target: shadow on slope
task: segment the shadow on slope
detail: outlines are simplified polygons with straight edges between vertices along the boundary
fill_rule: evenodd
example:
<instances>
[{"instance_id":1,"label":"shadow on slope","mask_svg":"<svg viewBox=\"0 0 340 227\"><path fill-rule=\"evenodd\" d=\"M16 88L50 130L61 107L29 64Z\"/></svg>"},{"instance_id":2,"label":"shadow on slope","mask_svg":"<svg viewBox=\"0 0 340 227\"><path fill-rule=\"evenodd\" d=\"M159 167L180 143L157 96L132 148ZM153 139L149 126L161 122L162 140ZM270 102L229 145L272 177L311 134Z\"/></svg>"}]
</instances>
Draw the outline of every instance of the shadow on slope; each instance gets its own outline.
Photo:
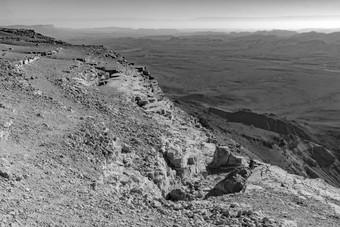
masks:
<instances>
[{"instance_id":1,"label":"shadow on slope","mask_svg":"<svg viewBox=\"0 0 340 227\"><path fill-rule=\"evenodd\" d=\"M321 178L335 186L340 186L339 152L332 146L327 141L335 142L336 138L308 125L303 125L298 122L281 118L272 114L271 115L254 113L248 110L243 110L231 113L214 108L204 107L197 102L185 100L179 98L174 102L189 113L197 117L202 124L213 131L217 141L221 145L227 145L231 147L245 147L248 153L242 154L280 167L287 170L288 172L311 178ZM323 142L318 139L323 137Z\"/></svg>"}]
</instances>

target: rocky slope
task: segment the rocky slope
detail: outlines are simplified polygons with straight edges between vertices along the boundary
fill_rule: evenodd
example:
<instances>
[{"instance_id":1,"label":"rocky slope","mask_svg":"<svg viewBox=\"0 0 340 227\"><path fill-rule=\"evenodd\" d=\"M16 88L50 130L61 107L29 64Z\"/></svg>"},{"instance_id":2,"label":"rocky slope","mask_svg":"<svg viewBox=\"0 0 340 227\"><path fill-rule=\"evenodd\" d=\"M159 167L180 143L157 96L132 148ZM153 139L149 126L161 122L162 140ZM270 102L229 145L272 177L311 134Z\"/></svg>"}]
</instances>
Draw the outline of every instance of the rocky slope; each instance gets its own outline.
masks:
<instances>
[{"instance_id":1,"label":"rocky slope","mask_svg":"<svg viewBox=\"0 0 340 227\"><path fill-rule=\"evenodd\" d=\"M328 134L326 134L309 124L288 120L273 114L261 114L253 112L250 110L241 110L233 113L210 107L203 107L199 103L190 101L184 99L176 100L177 104L189 113L194 115L199 119L202 124L211 129L216 137L216 141L221 144L228 143L228 138L232 138L238 142L240 146L246 147L250 152L243 153L246 155L280 167L292 173L310 178L322 178L328 183L339 188L340 183L339 154L339 149L337 143L337 139Z\"/></svg>"},{"instance_id":2,"label":"rocky slope","mask_svg":"<svg viewBox=\"0 0 340 227\"><path fill-rule=\"evenodd\" d=\"M3 226L296 226L338 226L340 222L340 190L319 179L309 179L288 173L278 167L239 155L253 153L232 138L224 138L224 143L218 143L218 135L197 118L188 114L164 96L156 81L146 69L128 62L119 54L99 46L74 46L40 35L29 30L0 29L0 49L1 53L0 64L0 192L0 221Z\"/></svg>"}]
</instances>

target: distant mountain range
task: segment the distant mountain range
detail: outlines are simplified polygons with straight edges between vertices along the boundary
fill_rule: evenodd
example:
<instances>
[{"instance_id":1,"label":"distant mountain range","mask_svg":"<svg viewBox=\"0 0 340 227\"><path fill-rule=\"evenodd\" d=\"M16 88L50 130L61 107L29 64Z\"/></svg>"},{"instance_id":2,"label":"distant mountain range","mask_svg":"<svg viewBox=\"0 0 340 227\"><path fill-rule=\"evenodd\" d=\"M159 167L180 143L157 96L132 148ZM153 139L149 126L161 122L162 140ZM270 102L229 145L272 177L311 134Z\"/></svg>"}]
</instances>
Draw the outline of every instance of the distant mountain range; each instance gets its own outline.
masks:
<instances>
[{"instance_id":1,"label":"distant mountain range","mask_svg":"<svg viewBox=\"0 0 340 227\"><path fill-rule=\"evenodd\" d=\"M54 27L54 25L14 25L5 27L10 28L32 29L41 34L72 42L72 40L81 40L85 42L89 39L92 39L95 35L97 40L102 38L103 39L126 37L141 38L141 37L176 36L201 36L218 37L222 36L231 37L260 36L267 36L290 37L296 36L301 37L305 40L312 40L333 41L338 39L340 29L304 29L300 31L280 30L279 29L273 30L249 31L232 31L213 29L211 31L207 29L137 29L121 27L84 28L79 29ZM213 19L215 18L196 18L204 20Z\"/></svg>"},{"instance_id":2,"label":"distant mountain range","mask_svg":"<svg viewBox=\"0 0 340 227\"><path fill-rule=\"evenodd\" d=\"M277 20L286 19L329 19L340 19L340 16L338 15L307 15L305 16L288 16L270 17L199 17L192 19L195 20L201 20L199 21L212 20L274 20L279 19Z\"/></svg>"}]
</instances>

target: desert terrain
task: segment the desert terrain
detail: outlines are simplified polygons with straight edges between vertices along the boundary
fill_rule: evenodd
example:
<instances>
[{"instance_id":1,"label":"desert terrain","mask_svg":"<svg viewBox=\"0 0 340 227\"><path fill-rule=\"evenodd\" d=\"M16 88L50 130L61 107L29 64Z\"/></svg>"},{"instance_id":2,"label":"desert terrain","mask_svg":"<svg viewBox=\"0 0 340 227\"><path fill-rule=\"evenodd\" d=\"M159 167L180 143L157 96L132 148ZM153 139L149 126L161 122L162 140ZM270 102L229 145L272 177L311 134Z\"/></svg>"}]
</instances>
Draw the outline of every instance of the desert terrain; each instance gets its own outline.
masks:
<instances>
[{"instance_id":1,"label":"desert terrain","mask_svg":"<svg viewBox=\"0 0 340 227\"><path fill-rule=\"evenodd\" d=\"M317 144L319 131L313 126L301 126L299 115L296 122L281 117L284 112L274 115L265 115L247 110L231 113L221 110L237 110L241 102L235 104L235 98L217 100L215 94L189 76L190 80L169 73L177 65L169 60L170 67L164 67L174 80L163 78L153 65L140 66L141 61L133 51L142 51L132 44L141 40L126 40L131 43L128 51L123 40L116 50L96 45L75 45L28 30L1 28L0 33L0 198L0 222L2 226L235 226L339 226L340 215L339 164L337 153L331 149L334 141L328 137L324 145ZM198 54L195 72L199 75L204 75L207 85L211 82L203 72L213 71L214 67L203 69L206 64ZM174 52L169 52L170 59L178 61L178 69L185 61L189 66L194 52L188 51L190 55L186 61L177 59ZM167 63L166 56L159 55L159 59ZM247 98L240 93L240 99L247 103ZM252 67L257 65L244 56ZM336 87L335 80L328 87ZM155 41L151 42L173 42L168 40ZM260 99L253 99L261 106ZM210 106L208 100L216 100ZM262 110L249 107L255 111Z\"/></svg>"},{"instance_id":2,"label":"desert terrain","mask_svg":"<svg viewBox=\"0 0 340 227\"><path fill-rule=\"evenodd\" d=\"M340 93L339 46L340 34L336 33L327 34L312 32L302 34L286 31L273 31L271 32L241 33L222 34L218 33L197 33L190 35L172 35L141 37L87 39L87 43L99 43L114 49L121 53L136 64L146 65L148 69L157 80L162 90L188 112L209 121L222 130L221 135L227 133L240 141L261 159L289 170L297 174L316 176L312 174L302 173L307 158L293 152L293 156L304 160L298 164L300 170L293 169L291 161L280 155L285 151L278 152L266 143L279 145L278 139L282 134L288 144L292 143L291 151L296 145L295 141L287 137L294 135L322 146L333 153L336 157L340 157L339 143L340 129ZM335 180L332 184L339 185L339 180ZM243 112L252 111L255 114L248 114ZM308 148L310 154L315 148ZM317 176L325 176L321 172Z\"/></svg>"},{"instance_id":3,"label":"desert terrain","mask_svg":"<svg viewBox=\"0 0 340 227\"><path fill-rule=\"evenodd\" d=\"M292 119L298 119L320 124L338 127L340 122L339 115L340 101L339 97L340 73L339 64L339 40L325 41L327 36L314 38L312 33L285 38L273 36L252 36L237 38L207 36L187 37L155 39L115 39L110 42L100 42L122 53L129 59L148 66L166 93L170 95L180 96L229 111L234 111L242 108L246 108L263 113L272 113Z\"/></svg>"}]
</instances>

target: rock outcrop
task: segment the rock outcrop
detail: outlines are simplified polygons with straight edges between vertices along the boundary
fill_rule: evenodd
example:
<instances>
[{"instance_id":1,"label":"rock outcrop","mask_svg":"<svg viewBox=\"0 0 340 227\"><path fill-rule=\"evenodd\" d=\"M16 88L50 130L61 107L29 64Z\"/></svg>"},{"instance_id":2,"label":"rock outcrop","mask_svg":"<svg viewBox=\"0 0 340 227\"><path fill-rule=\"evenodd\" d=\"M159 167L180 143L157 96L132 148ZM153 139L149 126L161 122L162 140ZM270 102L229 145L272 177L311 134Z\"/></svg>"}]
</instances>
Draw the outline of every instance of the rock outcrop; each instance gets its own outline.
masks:
<instances>
[{"instance_id":1,"label":"rock outcrop","mask_svg":"<svg viewBox=\"0 0 340 227\"><path fill-rule=\"evenodd\" d=\"M235 169L228 173L228 175L221 181L216 184L213 189L209 191L205 198L209 198L211 196L220 196L226 194L236 193L246 189L246 185L247 181L251 174L251 170L248 168L244 167L240 167L240 168Z\"/></svg>"},{"instance_id":2,"label":"rock outcrop","mask_svg":"<svg viewBox=\"0 0 340 227\"><path fill-rule=\"evenodd\" d=\"M249 162L247 161L245 157L237 156L232 153L231 149L227 146L221 147L217 146L215 151L213 160L207 167L208 170L212 173L219 173L224 172L226 173L231 171L237 168L249 167Z\"/></svg>"},{"instance_id":3,"label":"rock outcrop","mask_svg":"<svg viewBox=\"0 0 340 227\"><path fill-rule=\"evenodd\" d=\"M252 125L255 127L274 132L284 135L293 135L297 136L302 139L312 140L311 136L304 130L296 124L292 123L294 122L285 121L274 116L276 115L269 116L264 114L260 114L247 110L238 111L233 113L226 112L215 108L209 108L209 112L223 117L227 119L232 122L236 122L248 125Z\"/></svg>"}]
</instances>

